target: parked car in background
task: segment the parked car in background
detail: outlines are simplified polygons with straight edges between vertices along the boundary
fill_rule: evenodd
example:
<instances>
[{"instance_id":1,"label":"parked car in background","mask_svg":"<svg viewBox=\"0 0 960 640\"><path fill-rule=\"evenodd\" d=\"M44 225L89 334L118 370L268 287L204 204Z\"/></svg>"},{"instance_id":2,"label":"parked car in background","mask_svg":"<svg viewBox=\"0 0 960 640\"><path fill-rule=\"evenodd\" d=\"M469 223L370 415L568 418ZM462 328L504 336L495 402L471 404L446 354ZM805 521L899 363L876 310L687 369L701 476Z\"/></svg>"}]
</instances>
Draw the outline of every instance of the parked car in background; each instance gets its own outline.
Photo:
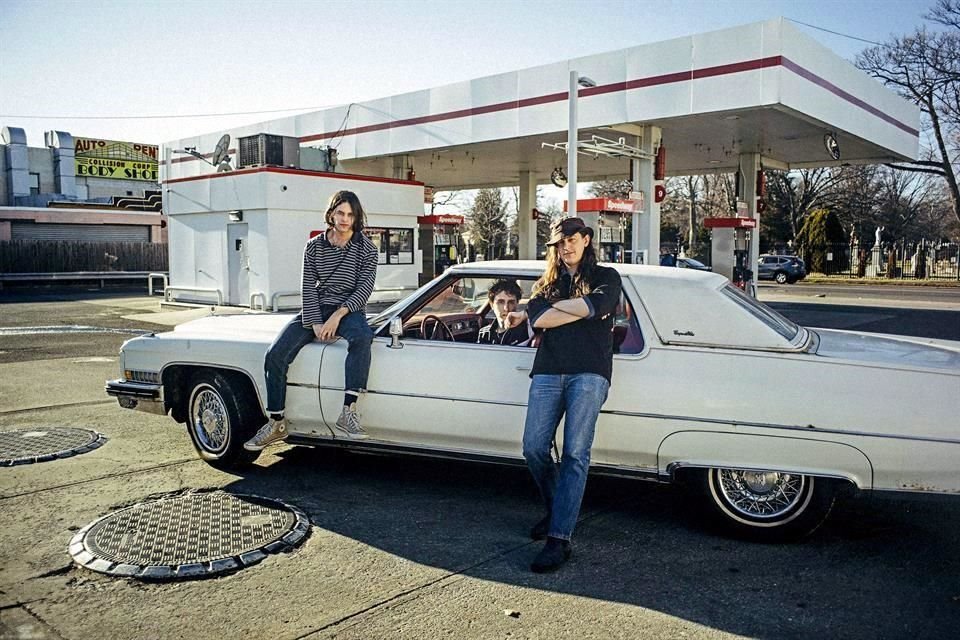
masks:
<instances>
[{"instance_id":1,"label":"parked car in background","mask_svg":"<svg viewBox=\"0 0 960 640\"><path fill-rule=\"evenodd\" d=\"M960 494L960 343L801 327L744 293L723 276L699 270L616 264L624 283L611 337L614 350L612 386L597 423L591 472L688 485L708 513L737 535L770 540L799 537L817 528L843 489ZM545 264L531 261L490 261L457 265L369 321L375 332L369 383L359 408L370 440L344 440L331 429L343 405L345 341L313 342L304 347L289 369L287 398L288 444L524 465L521 443L534 348L476 343L480 329L493 318L484 293L499 278L516 279L523 290L522 308ZM291 316L276 313L208 317L179 325L173 331L133 338L120 349L120 379L108 382L106 391L125 408L167 414L182 424L200 457L217 468L251 464L258 455L241 447L265 421L264 353ZM689 378L696 371L695 386L676 383Z\"/></svg>"},{"instance_id":2,"label":"parked car in background","mask_svg":"<svg viewBox=\"0 0 960 640\"><path fill-rule=\"evenodd\" d=\"M712 267L706 265L698 260L691 258L677 258L675 267L686 268L703 271L712 271Z\"/></svg>"},{"instance_id":3,"label":"parked car in background","mask_svg":"<svg viewBox=\"0 0 960 640\"><path fill-rule=\"evenodd\" d=\"M759 257L758 262L757 276L758 280L773 280L780 284L791 284L803 279L807 275L804 261L796 256L763 254Z\"/></svg>"}]
</instances>

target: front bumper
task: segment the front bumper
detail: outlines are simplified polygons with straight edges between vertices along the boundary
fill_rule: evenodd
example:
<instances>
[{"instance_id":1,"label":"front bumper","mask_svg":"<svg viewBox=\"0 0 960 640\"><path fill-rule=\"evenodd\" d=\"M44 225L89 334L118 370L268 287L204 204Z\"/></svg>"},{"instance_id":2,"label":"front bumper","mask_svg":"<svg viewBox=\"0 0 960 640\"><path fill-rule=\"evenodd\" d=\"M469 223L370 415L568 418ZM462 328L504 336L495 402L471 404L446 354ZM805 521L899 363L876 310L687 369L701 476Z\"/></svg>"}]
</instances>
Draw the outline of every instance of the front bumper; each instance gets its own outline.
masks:
<instances>
[{"instance_id":1,"label":"front bumper","mask_svg":"<svg viewBox=\"0 0 960 640\"><path fill-rule=\"evenodd\" d=\"M158 415L167 415L163 394L163 388L161 384L156 384L133 382L119 379L106 382L105 391L109 396L116 397L121 407L129 409L134 409Z\"/></svg>"}]
</instances>

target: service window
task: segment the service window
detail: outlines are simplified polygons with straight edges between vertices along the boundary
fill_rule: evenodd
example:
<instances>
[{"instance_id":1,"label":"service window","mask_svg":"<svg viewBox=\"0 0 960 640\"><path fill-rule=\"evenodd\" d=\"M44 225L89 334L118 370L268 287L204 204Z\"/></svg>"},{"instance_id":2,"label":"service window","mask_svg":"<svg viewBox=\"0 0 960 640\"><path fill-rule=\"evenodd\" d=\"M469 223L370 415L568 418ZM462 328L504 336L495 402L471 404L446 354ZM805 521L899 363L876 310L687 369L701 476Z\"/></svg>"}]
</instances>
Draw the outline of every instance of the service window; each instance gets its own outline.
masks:
<instances>
[{"instance_id":1,"label":"service window","mask_svg":"<svg viewBox=\"0 0 960 640\"><path fill-rule=\"evenodd\" d=\"M413 229L389 229L388 264L413 264Z\"/></svg>"},{"instance_id":2,"label":"service window","mask_svg":"<svg viewBox=\"0 0 960 640\"><path fill-rule=\"evenodd\" d=\"M392 228L368 227L363 231L378 249L378 265L391 264L401 265L414 263L413 246L413 229L407 228Z\"/></svg>"}]
</instances>

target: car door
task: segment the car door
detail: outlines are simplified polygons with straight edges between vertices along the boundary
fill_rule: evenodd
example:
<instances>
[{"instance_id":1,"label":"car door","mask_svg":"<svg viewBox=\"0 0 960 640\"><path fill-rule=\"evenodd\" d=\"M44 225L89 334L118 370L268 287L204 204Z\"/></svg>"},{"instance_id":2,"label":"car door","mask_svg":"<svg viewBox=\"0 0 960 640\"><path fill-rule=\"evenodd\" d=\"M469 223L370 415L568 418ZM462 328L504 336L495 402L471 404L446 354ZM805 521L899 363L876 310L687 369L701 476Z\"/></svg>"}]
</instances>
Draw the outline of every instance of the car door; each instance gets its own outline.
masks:
<instances>
[{"instance_id":1,"label":"car door","mask_svg":"<svg viewBox=\"0 0 960 640\"><path fill-rule=\"evenodd\" d=\"M399 445L515 457L521 456L521 441L530 375L535 349L472 344L410 338L402 339L400 348L391 348L389 338L378 337L373 340L368 388L357 403L362 425L372 439ZM346 343L340 340L324 349L319 389L323 419L332 428L342 408Z\"/></svg>"},{"instance_id":2,"label":"car door","mask_svg":"<svg viewBox=\"0 0 960 640\"><path fill-rule=\"evenodd\" d=\"M772 279L777 263L777 258L774 256L761 257L758 267L758 279Z\"/></svg>"},{"instance_id":3,"label":"car door","mask_svg":"<svg viewBox=\"0 0 960 640\"><path fill-rule=\"evenodd\" d=\"M397 445L502 456L519 457L529 381L535 350L527 347L476 344L479 327L488 320L480 315L488 311L486 290L497 278L451 277L401 312L406 334L395 348L389 336L376 337L373 342L368 387L358 403L361 423L371 438ZM342 408L346 343L339 339L324 350L319 381L321 409L324 421L332 428ZM432 318L446 319L455 336L431 328ZM533 282L527 280L523 287L525 299Z\"/></svg>"}]
</instances>

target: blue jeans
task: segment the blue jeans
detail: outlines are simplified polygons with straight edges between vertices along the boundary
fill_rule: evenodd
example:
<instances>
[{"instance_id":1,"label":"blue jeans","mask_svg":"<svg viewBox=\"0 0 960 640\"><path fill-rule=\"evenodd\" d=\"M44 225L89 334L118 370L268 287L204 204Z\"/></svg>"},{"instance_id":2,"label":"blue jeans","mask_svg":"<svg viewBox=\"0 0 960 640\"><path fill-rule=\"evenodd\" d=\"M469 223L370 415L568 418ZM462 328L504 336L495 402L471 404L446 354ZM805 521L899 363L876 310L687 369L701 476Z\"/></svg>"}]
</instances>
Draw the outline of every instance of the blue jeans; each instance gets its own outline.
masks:
<instances>
[{"instance_id":1,"label":"blue jeans","mask_svg":"<svg viewBox=\"0 0 960 640\"><path fill-rule=\"evenodd\" d=\"M302 327L302 314L297 314L284 328L271 345L266 354L264 363L267 392L267 413L283 413L285 405L287 371L301 349L315 339L314 329ZM349 312L341 319L336 333L348 341L348 351L345 363L345 390L360 391L366 389L371 359L371 346L373 334L363 311ZM321 306L322 317L327 318L338 308L333 306Z\"/></svg>"},{"instance_id":2,"label":"blue jeans","mask_svg":"<svg viewBox=\"0 0 960 640\"><path fill-rule=\"evenodd\" d=\"M601 375L590 373L578 374L534 375L530 386L527 412L523 437L523 454L529 469L551 515L548 536L566 540L570 539L577 520L585 488L596 424L600 409L607 397L609 382ZM565 414L561 463L555 463L551 455L551 446L561 418Z\"/></svg>"}]
</instances>

